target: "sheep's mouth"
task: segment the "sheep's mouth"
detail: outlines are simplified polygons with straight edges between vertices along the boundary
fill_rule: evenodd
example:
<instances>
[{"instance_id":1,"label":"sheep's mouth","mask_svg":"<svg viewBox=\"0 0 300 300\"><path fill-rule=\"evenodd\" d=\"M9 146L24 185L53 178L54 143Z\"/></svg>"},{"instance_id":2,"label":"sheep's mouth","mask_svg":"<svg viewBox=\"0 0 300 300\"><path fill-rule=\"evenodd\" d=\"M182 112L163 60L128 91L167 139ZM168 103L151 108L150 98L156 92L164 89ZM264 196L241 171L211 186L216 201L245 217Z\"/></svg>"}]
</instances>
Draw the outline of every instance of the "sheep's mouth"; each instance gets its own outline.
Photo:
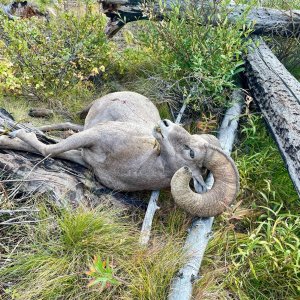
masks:
<instances>
[{"instance_id":1,"label":"sheep's mouth","mask_svg":"<svg viewBox=\"0 0 300 300\"><path fill-rule=\"evenodd\" d=\"M160 134L162 138L164 138L164 134L163 136L162 131L160 125L156 125L154 128L155 133Z\"/></svg>"}]
</instances>

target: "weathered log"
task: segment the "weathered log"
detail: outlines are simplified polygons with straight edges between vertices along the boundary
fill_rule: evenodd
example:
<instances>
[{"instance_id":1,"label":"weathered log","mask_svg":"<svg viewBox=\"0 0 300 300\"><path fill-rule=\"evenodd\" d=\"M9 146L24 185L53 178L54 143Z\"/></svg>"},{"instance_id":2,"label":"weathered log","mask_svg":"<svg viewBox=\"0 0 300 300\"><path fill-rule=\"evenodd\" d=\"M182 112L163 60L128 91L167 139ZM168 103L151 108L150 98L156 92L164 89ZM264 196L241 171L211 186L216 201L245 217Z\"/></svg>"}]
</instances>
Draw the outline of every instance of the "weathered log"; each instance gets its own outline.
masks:
<instances>
[{"instance_id":1,"label":"weathered log","mask_svg":"<svg viewBox=\"0 0 300 300\"><path fill-rule=\"evenodd\" d=\"M300 85L299 81L294 78L281 63L262 39L255 37L251 46L247 57L246 68L247 72L246 75L250 90L264 117L264 118L270 129L278 146L287 168L290 176L300 197Z\"/></svg>"},{"instance_id":2,"label":"weathered log","mask_svg":"<svg viewBox=\"0 0 300 300\"><path fill-rule=\"evenodd\" d=\"M211 218L199 218L195 219L190 228L184 247L185 252L188 258L184 266L182 267L177 276L173 281L171 287L168 299L171 300L189 300L192 295L192 283L198 278L198 274L207 244L212 235L212 226L214 218L210 217ZM243 100L243 94L239 89L232 94L233 102L232 107L227 110L219 130L218 138L224 151L230 154L232 149L237 130L239 117L241 113ZM213 178L210 174L206 181L207 188L210 189L213 185Z\"/></svg>"},{"instance_id":3,"label":"weathered log","mask_svg":"<svg viewBox=\"0 0 300 300\"><path fill-rule=\"evenodd\" d=\"M36 108L31 108L28 113L29 116L39 118L50 118L54 116L54 111L52 109Z\"/></svg>"},{"instance_id":4,"label":"weathered log","mask_svg":"<svg viewBox=\"0 0 300 300\"><path fill-rule=\"evenodd\" d=\"M13 194L46 194L59 205L69 203L78 204L86 199L92 198L92 194L89 190L100 188L95 181L91 172L83 167L69 162L50 158L44 159L39 155L30 153L7 150L0 150L1 183L14 190Z\"/></svg>"},{"instance_id":5,"label":"weathered log","mask_svg":"<svg viewBox=\"0 0 300 300\"><path fill-rule=\"evenodd\" d=\"M28 113L28 115L32 117L43 118L50 118L54 116L54 114L58 114L66 118L71 119L71 118L70 114L66 111L62 110L55 110L43 108L31 108Z\"/></svg>"},{"instance_id":6,"label":"weathered log","mask_svg":"<svg viewBox=\"0 0 300 300\"><path fill-rule=\"evenodd\" d=\"M26 1L20 2L22 1L12 1L11 3L6 5L0 4L0 12L4 12L2 13L7 16L10 20L15 20L21 18L21 19L35 17L42 18L46 18L44 19L49 20L49 12L47 11L43 12L33 3Z\"/></svg>"},{"instance_id":7,"label":"weathered log","mask_svg":"<svg viewBox=\"0 0 300 300\"><path fill-rule=\"evenodd\" d=\"M9 150L4 148L10 148L3 142L3 138L8 139L6 135L8 131L22 128L36 132L39 139L45 142L52 143L56 140L47 137L40 131L34 127L14 122L6 111L0 109L0 137L1 141L0 152L0 181L1 189L10 189L10 193L5 193L8 197L12 198L17 195L45 194L57 204L62 205L68 204L77 205L80 203L97 204L101 202L113 203L115 205L124 207L124 205L144 206L144 203L134 198L131 194L121 193L116 193L104 187L98 183L92 171L76 163L61 159L45 158L38 154L26 152Z\"/></svg>"},{"instance_id":8,"label":"weathered log","mask_svg":"<svg viewBox=\"0 0 300 300\"><path fill-rule=\"evenodd\" d=\"M256 7L249 10L246 5L236 5L231 2L228 6L227 13L228 22L235 23L246 11L246 16L245 25L252 24L253 28L255 34L274 34L284 36L299 36L300 32L300 10L295 10L285 11L281 10L261 7ZM112 37L125 23L148 18L147 13L150 9L153 16L158 19L162 19L174 6L180 4L182 12L186 9L188 4L183 0L180 1L168 0L163 1L163 10L157 1L153 6L153 2L149 1L145 3L141 0L103 0L102 3L103 11L110 19L107 29L107 34ZM205 17L210 16L210 22L214 23L218 23L218 13L220 10L216 1L204 0L190 1L190 8L199 10L203 16L203 20L208 19Z\"/></svg>"}]
</instances>

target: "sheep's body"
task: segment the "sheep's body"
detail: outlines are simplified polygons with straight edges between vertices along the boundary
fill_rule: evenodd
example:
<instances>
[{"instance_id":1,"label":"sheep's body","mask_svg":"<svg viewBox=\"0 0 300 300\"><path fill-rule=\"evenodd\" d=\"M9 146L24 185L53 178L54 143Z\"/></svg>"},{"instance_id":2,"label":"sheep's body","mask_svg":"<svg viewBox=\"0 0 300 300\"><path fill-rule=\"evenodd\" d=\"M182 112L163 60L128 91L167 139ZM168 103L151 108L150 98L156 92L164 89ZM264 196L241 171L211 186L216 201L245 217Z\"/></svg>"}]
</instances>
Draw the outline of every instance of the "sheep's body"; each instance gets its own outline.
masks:
<instances>
[{"instance_id":1,"label":"sheep's body","mask_svg":"<svg viewBox=\"0 0 300 300\"><path fill-rule=\"evenodd\" d=\"M84 132L88 131L93 144L93 148L85 147L82 151L83 159L88 165L92 165L95 173L101 182L106 186L114 189L131 191L138 190L150 190L164 188L170 186L170 181L177 168L165 166L159 154L159 148L153 135L153 129L160 120L159 112L152 102L147 98L132 92L122 92L109 94L95 101L91 107L85 121Z\"/></svg>"},{"instance_id":2,"label":"sheep's body","mask_svg":"<svg viewBox=\"0 0 300 300\"><path fill-rule=\"evenodd\" d=\"M107 95L93 102L86 117L83 130L56 144L46 145L39 141L34 133L21 130L15 132L16 139L11 139L6 136L0 136L0 147L12 149L39 152L45 156L49 155L71 160L92 168L99 181L104 185L112 189L126 191L155 190L172 186L172 191L175 201L193 214L200 216L209 216L221 213L234 199L238 190L238 172L232 160L219 147L218 140L212 135L191 135L183 128L168 120L161 120L157 109L150 100L139 94L131 92L120 92ZM210 169L215 177L215 185L209 192L199 195L190 190L189 183L192 177L197 192L206 192L205 185L202 176L203 167Z\"/></svg>"},{"instance_id":3,"label":"sheep's body","mask_svg":"<svg viewBox=\"0 0 300 300\"><path fill-rule=\"evenodd\" d=\"M84 129L88 129L92 127L96 124L103 123L110 121L115 121L122 122L139 124L144 130L148 129L148 134L152 136L153 128L161 119L158 111L155 105L147 98L139 94L132 92L117 92L108 94L93 102L86 117L85 122Z\"/></svg>"}]
</instances>

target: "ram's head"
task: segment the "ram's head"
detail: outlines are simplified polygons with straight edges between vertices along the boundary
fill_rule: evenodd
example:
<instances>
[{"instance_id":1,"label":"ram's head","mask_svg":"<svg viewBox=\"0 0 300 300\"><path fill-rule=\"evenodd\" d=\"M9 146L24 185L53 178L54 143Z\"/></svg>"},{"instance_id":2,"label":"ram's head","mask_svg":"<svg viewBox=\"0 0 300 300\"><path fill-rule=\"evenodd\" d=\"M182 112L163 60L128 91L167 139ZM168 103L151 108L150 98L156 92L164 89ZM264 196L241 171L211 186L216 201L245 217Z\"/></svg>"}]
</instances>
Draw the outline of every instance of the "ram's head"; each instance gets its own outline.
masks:
<instances>
[{"instance_id":1,"label":"ram's head","mask_svg":"<svg viewBox=\"0 0 300 300\"><path fill-rule=\"evenodd\" d=\"M239 177L237 169L232 159L221 149L217 139L209 135L191 135L183 128L168 120L162 120L154 130L154 137L158 140L161 150L161 155L166 157L163 158L168 164L178 168L171 181L171 189L175 202L181 207L193 215L201 217L206 217L218 215L225 211L236 197L239 189ZM214 182L212 189L207 192L202 176L204 168L208 170L213 174ZM195 193L190 186L190 182L193 177L195 190L199 193Z\"/></svg>"}]
</instances>

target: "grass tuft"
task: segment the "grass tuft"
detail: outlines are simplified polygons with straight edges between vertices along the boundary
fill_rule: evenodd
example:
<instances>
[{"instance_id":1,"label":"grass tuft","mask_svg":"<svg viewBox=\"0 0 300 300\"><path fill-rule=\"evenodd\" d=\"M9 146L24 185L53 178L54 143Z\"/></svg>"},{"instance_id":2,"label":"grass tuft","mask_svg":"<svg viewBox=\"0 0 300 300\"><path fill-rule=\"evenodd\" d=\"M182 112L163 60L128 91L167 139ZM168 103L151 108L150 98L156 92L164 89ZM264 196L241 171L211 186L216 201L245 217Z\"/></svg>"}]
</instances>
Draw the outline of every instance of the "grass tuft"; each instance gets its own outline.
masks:
<instances>
[{"instance_id":1,"label":"grass tuft","mask_svg":"<svg viewBox=\"0 0 300 300\"><path fill-rule=\"evenodd\" d=\"M138 245L139 232L136 227L122 211L103 206L93 209L84 207L80 207L74 210L51 208L40 206L40 219L45 220L34 226L24 226L20 235L22 239L18 246L11 245L11 250L6 249L7 254L2 257L4 263L0 271L2 293L8 299L126 299L162 299L166 298L171 280L183 261L180 241L172 237L165 237L163 243L161 238L155 238L153 243L148 249L142 248ZM94 270L96 261L103 268ZM95 278L90 278L92 273Z\"/></svg>"},{"instance_id":2,"label":"grass tuft","mask_svg":"<svg viewBox=\"0 0 300 300\"><path fill-rule=\"evenodd\" d=\"M97 287L90 289L86 287L88 279L85 273L93 255L105 259L110 256L118 266L124 260L128 260L137 243L137 232L133 226L127 223L118 211L102 207L91 209L81 207L71 211L67 209L56 211L60 214L55 220L51 219L47 222L41 222L36 227L26 226L28 239L17 252L11 253L9 262L0 271L2 282L6 282L8 286L5 290L8 295L17 295L17 299L54 299L63 295L64 299L74 299L81 295L78 299L100 299L97 295ZM51 218L50 210L41 210L44 218L46 213Z\"/></svg>"}]
</instances>

